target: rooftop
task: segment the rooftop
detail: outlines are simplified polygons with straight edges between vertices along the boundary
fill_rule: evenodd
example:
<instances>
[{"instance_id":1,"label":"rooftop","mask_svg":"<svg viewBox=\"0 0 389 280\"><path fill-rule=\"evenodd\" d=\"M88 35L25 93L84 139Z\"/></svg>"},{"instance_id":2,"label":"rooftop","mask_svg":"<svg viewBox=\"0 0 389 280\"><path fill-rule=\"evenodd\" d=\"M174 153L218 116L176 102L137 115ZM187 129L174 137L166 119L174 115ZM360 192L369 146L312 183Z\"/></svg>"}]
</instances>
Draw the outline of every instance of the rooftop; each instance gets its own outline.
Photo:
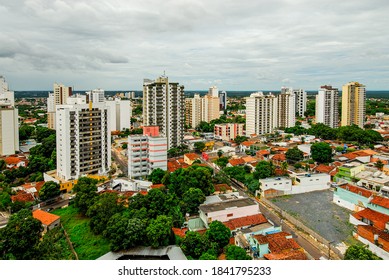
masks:
<instances>
[{"instance_id":1,"label":"rooftop","mask_svg":"<svg viewBox=\"0 0 389 280\"><path fill-rule=\"evenodd\" d=\"M60 216L55 215L39 209L36 210L32 212L34 218L39 220L43 224L47 226L51 225L51 224L60 219Z\"/></svg>"},{"instance_id":2,"label":"rooftop","mask_svg":"<svg viewBox=\"0 0 389 280\"><path fill-rule=\"evenodd\" d=\"M237 199L220 202L204 205L204 204L199 206L199 208L202 212L207 213L208 213L225 210L228 209L245 207L250 206L258 204L250 198L240 198L242 199Z\"/></svg>"},{"instance_id":3,"label":"rooftop","mask_svg":"<svg viewBox=\"0 0 389 280\"><path fill-rule=\"evenodd\" d=\"M231 230L239 229L239 228L256 225L260 224L267 223L267 220L262 214L258 213L260 214L233 219L226 222L224 222L224 225L228 227Z\"/></svg>"}]
</instances>

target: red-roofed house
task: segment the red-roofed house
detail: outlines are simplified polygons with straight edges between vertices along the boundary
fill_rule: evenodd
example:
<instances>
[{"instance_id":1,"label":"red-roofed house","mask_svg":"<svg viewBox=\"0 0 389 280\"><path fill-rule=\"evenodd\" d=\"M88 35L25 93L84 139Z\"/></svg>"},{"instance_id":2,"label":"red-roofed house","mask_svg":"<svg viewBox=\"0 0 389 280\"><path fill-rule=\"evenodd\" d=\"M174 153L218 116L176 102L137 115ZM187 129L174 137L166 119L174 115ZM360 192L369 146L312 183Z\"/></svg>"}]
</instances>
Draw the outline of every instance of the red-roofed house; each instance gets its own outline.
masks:
<instances>
[{"instance_id":1,"label":"red-roofed house","mask_svg":"<svg viewBox=\"0 0 389 280\"><path fill-rule=\"evenodd\" d=\"M5 158L4 159L4 160L6 164L6 168L8 169L12 169L22 167L26 167L28 162L28 160L24 157L13 156L9 156Z\"/></svg>"},{"instance_id":2,"label":"red-roofed house","mask_svg":"<svg viewBox=\"0 0 389 280\"><path fill-rule=\"evenodd\" d=\"M276 260L288 259L291 260L306 260L307 258L303 250L297 243L293 238L291 234L284 232L272 233L274 234L262 235L263 234L257 235L249 236L250 245L253 251L252 253L254 257L258 258L262 258Z\"/></svg>"},{"instance_id":3,"label":"red-roofed house","mask_svg":"<svg viewBox=\"0 0 389 280\"><path fill-rule=\"evenodd\" d=\"M184 154L184 162L189 165L192 165L194 161L197 161L195 160L200 159L200 156L195 153L186 153L188 154Z\"/></svg>"},{"instance_id":4,"label":"red-roofed house","mask_svg":"<svg viewBox=\"0 0 389 280\"><path fill-rule=\"evenodd\" d=\"M222 223L226 226L232 231L240 230L240 229L256 225L262 224L267 222L267 220L263 215L259 213L259 214L243 217L238 218L229 220L229 221Z\"/></svg>"},{"instance_id":5,"label":"red-roofed house","mask_svg":"<svg viewBox=\"0 0 389 280\"><path fill-rule=\"evenodd\" d=\"M246 165L244 164L246 163L242 158L238 158L236 159L230 159L228 160L229 164L228 162L227 167L240 166Z\"/></svg>"},{"instance_id":6,"label":"red-roofed house","mask_svg":"<svg viewBox=\"0 0 389 280\"><path fill-rule=\"evenodd\" d=\"M28 193L25 191L18 191L16 195L12 195L11 197L11 201L14 202L23 202L21 203L31 202L35 201L35 199L32 193Z\"/></svg>"},{"instance_id":7,"label":"red-roofed house","mask_svg":"<svg viewBox=\"0 0 389 280\"><path fill-rule=\"evenodd\" d=\"M272 158L271 156L271 160L272 160L274 164L278 165L281 164L281 163L286 161L286 155L283 153L279 153L281 154L275 154Z\"/></svg>"},{"instance_id":8,"label":"red-roofed house","mask_svg":"<svg viewBox=\"0 0 389 280\"><path fill-rule=\"evenodd\" d=\"M60 225L60 216L55 215L39 209L36 210L32 212L34 218L40 220L44 228L43 234L47 231L48 231Z\"/></svg>"},{"instance_id":9,"label":"red-roofed house","mask_svg":"<svg viewBox=\"0 0 389 280\"><path fill-rule=\"evenodd\" d=\"M350 223L354 224L355 225L369 225L373 226L378 229L383 230L389 230L389 215L383 214L368 208L350 215Z\"/></svg>"},{"instance_id":10,"label":"red-roofed house","mask_svg":"<svg viewBox=\"0 0 389 280\"><path fill-rule=\"evenodd\" d=\"M389 260L389 232L380 230L372 226L366 225L358 225L356 230L353 234L354 237L363 243L369 246L368 250L370 250L378 256L384 259Z\"/></svg>"},{"instance_id":11,"label":"red-roofed house","mask_svg":"<svg viewBox=\"0 0 389 280\"><path fill-rule=\"evenodd\" d=\"M188 230L188 228L172 228L172 230L175 235L180 237L183 238L185 237L186 233Z\"/></svg>"},{"instance_id":12,"label":"red-roofed house","mask_svg":"<svg viewBox=\"0 0 389 280\"><path fill-rule=\"evenodd\" d=\"M214 190L215 188L214 194L217 195L223 193L231 193L233 191L232 187L227 184L214 184Z\"/></svg>"}]
</instances>

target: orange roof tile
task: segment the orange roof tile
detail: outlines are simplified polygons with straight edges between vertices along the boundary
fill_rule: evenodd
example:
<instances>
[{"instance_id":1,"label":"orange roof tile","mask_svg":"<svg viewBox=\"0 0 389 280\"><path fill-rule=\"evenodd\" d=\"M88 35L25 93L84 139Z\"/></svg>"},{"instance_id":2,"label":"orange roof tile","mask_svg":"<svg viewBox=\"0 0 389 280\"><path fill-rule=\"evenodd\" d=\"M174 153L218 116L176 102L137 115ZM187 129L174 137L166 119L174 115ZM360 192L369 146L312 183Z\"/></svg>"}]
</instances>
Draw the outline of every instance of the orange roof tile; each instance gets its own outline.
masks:
<instances>
[{"instance_id":1,"label":"orange roof tile","mask_svg":"<svg viewBox=\"0 0 389 280\"><path fill-rule=\"evenodd\" d=\"M285 161L286 159L286 155L284 154L277 154L275 155L270 159L280 161Z\"/></svg>"},{"instance_id":2,"label":"orange roof tile","mask_svg":"<svg viewBox=\"0 0 389 280\"><path fill-rule=\"evenodd\" d=\"M357 194L361 195L367 198L368 198L373 195L373 192L369 190L360 187L349 185L351 184L344 184L346 185L341 185L338 187L354 193Z\"/></svg>"},{"instance_id":3,"label":"orange roof tile","mask_svg":"<svg viewBox=\"0 0 389 280\"><path fill-rule=\"evenodd\" d=\"M303 251L297 250L292 250L294 251L290 251L281 253L275 253L265 254L264 257L265 259L270 260L307 260L307 256L306 255Z\"/></svg>"},{"instance_id":4,"label":"orange roof tile","mask_svg":"<svg viewBox=\"0 0 389 280\"><path fill-rule=\"evenodd\" d=\"M227 184L215 184L214 186L215 192L221 192L225 191L232 190L232 187Z\"/></svg>"},{"instance_id":5,"label":"orange roof tile","mask_svg":"<svg viewBox=\"0 0 389 280\"><path fill-rule=\"evenodd\" d=\"M257 160L257 159L251 156L245 156L247 157L242 157L242 158L246 163L251 162L253 162Z\"/></svg>"},{"instance_id":6,"label":"orange roof tile","mask_svg":"<svg viewBox=\"0 0 389 280\"><path fill-rule=\"evenodd\" d=\"M11 201L14 202L18 201L19 202L31 202L35 201L35 200L32 194L24 191L19 191L16 195L12 195L11 197Z\"/></svg>"},{"instance_id":7,"label":"orange roof tile","mask_svg":"<svg viewBox=\"0 0 389 280\"><path fill-rule=\"evenodd\" d=\"M322 173L326 173L328 174L336 167L332 166L328 166L323 164L321 164L315 168L315 171Z\"/></svg>"},{"instance_id":8,"label":"orange roof tile","mask_svg":"<svg viewBox=\"0 0 389 280\"><path fill-rule=\"evenodd\" d=\"M243 165L245 164L245 162L242 158L239 158L235 159L230 159L229 162L232 166Z\"/></svg>"},{"instance_id":9,"label":"orange roof tile","mask_svg":"<svg viewBox=\"0 0 389 280\"><path fill-rule=\"evenodd\" d=\"M201 157L195 153L188 153L183 155L185 156L183 157L186 157L190 160L192 161L197 159Z\"/></svg>"},{"instance_id":10,"label":"orange roof tile","mask_svg":"<svg viewBox=\"0 0 389 280\"><path fill-rule=\"evenodd\" d=\"M188 230L188 228L172 228L173 233L178 236L182 238L185 237L186 233Z\"/></svg>"},{"instance_id":11,"label":"orange roof tile","mask_svg":"<svg viewBox=\"0 0 389 280\"><path fill-rule=\"evenodd\" d=\"M369 220L373 222L373 226L379 229L384 230L386 225L389 221L389 215L386 215L376 211L367 208L363 210L352 214L357 220L361 220L364 218Z\"/></svg>"},{"instance_id":12,"label":"orange roof tile","mask_svg":"<svg viewBox=\"0 0 389 280\"><path fill-rule=\"evenodd\" d=\"M5 163L8 165L15 165L21 162L26 161L19 158L20 157L11 156L9 157L4 158Z\"/></svg>"},{"instance_id":13,"label":"orange roof tile","mask_svg":"<svg viewBox=\"0 0 389 280\"><path fill-rule=\"evenodd\" d=\"M371 233L370 237L372 235L378 234L380 239L381 238L389 242L389 233L386 232L382 230L380 230L372 226L366 225L358 225L357 228L358 234L365 238L369 239L373 244L374 242L374 237L370 239L366 234L362 234L364 233L364 231Z\"/></svg>"},{"instance_id":14,"label":"orange roof tile","mask_svg":"<svg viewBox=\"0 0 389 280\"><path fill-rule=\"evenodd\" d=\"M165 187L165 185L163 184L154 184L150 186L151 189L155 189Z\"/></svg>"},{"instance_id":15,"label":"orange roof tile","mask_svg":"<svg viewBox=\"0 0 389 280\"><path fill-rule=\"evenodd\" d=\"M264 223L268 222L267 221L267 219L261 214L257 214L255 215L237 218L231 220L223 223L226 226L232 230L238 229L244 227L256 225Z\"/></svg>"},{"instance_id":16,"label":"orange roof tile","mask_svg":"<svg viewBox=\"0 0 389 280\"><path fill-rule=\"evenodd\" d=\"M375 196L371 201L372 204L375 204L385 208L389 209L389 199L385 197L377 196Z\"/></svg>"},{"instance_id":17,"label":"orange roof tile","mask_svg":"<svg viewBox=\"0 0 389 280\"><path fill-rule=\"evenodd\" d=\"M250 146L255 144L257 142L251 141L245 141L240 144L247 147L251 147Z\"/></svg>"},{"instance_id":18,"label":"orange roof tile","mask_svg":"<svg viewBox=\"0 0 389 280\"><path fill-rule=\"evenodd\" d=\"M60 216L55 215L39 209L36 210L32 212L34 218L39 220L43 224L47 226L49 226L56 221L60 219Z\"/></svg>"},{"instance_id":19,"label":"orange roof tile","mask_svg":"<svg viewBox=\"0 0 389 280\"><path fill-rule=\"evenodd\" d=\"M261 150L256 152L258 153L256 154L265 155L269 155L270 153L270 151L266 150Z\"/></svg>"}]
</instances>

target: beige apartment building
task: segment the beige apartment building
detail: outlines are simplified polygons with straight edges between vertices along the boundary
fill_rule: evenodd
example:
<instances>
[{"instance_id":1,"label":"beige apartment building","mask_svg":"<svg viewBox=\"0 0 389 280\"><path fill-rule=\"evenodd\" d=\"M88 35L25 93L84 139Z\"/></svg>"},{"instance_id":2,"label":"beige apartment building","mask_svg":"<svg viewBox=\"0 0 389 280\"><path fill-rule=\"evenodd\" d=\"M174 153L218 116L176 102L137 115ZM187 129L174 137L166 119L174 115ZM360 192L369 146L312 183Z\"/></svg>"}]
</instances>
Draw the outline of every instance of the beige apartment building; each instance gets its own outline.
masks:
<instances>
[{"instance_id":1,"label":"beige apartment building","mask_svg":"<svg viewBox=\"0 0 389 280\"><path fill-rule=\"evenodd\" d=\"M341 125L344 126L355 124L362 129L365 121L366 105L366 90L365 86L357 82L350 82L342 86L342 114Z\"/></svg>"}]
</instances>

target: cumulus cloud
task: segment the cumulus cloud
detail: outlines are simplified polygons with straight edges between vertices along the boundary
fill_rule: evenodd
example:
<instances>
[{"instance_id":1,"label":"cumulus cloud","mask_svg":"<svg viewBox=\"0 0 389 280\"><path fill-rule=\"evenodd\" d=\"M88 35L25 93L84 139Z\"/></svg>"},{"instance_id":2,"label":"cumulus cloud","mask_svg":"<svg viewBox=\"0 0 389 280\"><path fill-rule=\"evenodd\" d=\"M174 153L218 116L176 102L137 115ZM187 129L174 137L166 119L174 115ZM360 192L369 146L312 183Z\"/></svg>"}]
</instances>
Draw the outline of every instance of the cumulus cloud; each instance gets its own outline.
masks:
<instances>
[{"instance_id":1,"label":"cumulus cloud","mask_svg":"<svg viewBox=\"0 0 389 280\"><path fill-rule=\"evenodd\" d=\"M165 1L151 0L137 1L115 0L12 0L0 4L0 25L2 29L0 37L0 69L14 89L50 89L54 81L67 82L80 88L90 89L98 86L107 89L141 89L143 78L155 78L165 70L170 79L184 84L186 89L206 90L212 82L225 90L276 90L285 84L314 90L326 82L338 87L349 81L358 79L372 89L387 89L389 66L388 44L389 6L385 0L344 0L311 1L307 0L260 0L256 1L214 0L169 0Z\"/></svg>"}]
</instances>

